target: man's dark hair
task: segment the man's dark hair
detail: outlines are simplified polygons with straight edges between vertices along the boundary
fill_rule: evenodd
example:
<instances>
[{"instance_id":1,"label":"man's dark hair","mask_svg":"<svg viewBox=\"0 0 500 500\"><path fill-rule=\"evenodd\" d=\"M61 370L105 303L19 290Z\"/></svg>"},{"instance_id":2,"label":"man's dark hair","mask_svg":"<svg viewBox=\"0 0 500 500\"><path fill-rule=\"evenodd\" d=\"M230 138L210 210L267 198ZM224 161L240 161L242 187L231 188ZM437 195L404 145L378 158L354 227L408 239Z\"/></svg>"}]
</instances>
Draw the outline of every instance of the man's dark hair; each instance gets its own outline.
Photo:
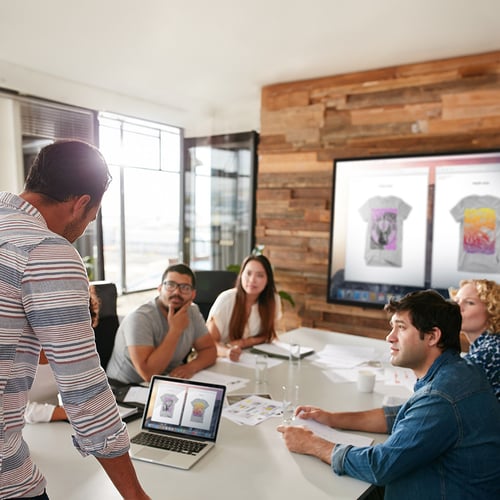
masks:
<instances>
[{"instance_id":1,"label":"man's dark hair","mask_svg":"<svg viewBox=\"0 0 500 500\"><path fill-rule=\"evenodd\" d=\"M25 184L25 191L41 194L51 200L62 202L87 194L92 198L88 207L93 207L99 204L110 182L111 178L105 159L97 148L85 142L76 140L59 140L41 149L30 169Z\"/></svg>"},{"instance_id":2,"label":"man's dark hair","mask_svg":"<svg viewBox=\"0 0 500 500\"><path fill-rule=\"evenodd\" d=\"M169 266L164 272L162 276L162 283L166 277L169 272L175 272L180 274L187 275L191 277L192 285L195 290L196 286L196 280L195 275L191 268L185 264L181 263L175 264Z\"/></svg>"},{"instance_id":3,"label":"man's dark hair","mask_svg":"<svg viewBox=\"0 0 500 500\"><path fill-rule=\"evenodd\" d=\"M389 313L402 312L408 311L412 325L420 332L420 338L424 339L424 334L430 332L435 326L441 330L441 338L437 346L444 350L451 349L460 352L461 348L460 343L460 335L462 320L460 308L454 301L447 300L434 290L427 290L423 291L412 292L404 296L401 300L391 299L384 309Z\"/></svg>"}]
</instances>

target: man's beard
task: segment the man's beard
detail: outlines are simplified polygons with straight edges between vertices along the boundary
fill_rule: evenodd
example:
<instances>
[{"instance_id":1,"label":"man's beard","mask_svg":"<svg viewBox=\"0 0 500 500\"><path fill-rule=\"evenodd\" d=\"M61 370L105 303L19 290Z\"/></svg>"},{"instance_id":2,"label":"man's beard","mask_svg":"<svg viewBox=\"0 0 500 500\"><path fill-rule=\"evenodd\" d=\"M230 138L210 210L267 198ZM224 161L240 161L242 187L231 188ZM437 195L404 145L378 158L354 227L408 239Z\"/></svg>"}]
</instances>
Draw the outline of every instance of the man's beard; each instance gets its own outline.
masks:
<instances>
[{"instance_id":1,"label":"man's beard","mask_svg":"<svg viewBox=\"0 0 500 500\"><path fill-rule=\"evenodd\" d=\"M169 296L168 303L170 304L171 299L175 299L174 298L182 302L180 306L174 307L172 306L175 314L177 312L184 306L185 302L182 297L178 296L179 295L174 295L170 297ZM168 308L172 307L169 304Z\"/></svg>"}]
</instances>

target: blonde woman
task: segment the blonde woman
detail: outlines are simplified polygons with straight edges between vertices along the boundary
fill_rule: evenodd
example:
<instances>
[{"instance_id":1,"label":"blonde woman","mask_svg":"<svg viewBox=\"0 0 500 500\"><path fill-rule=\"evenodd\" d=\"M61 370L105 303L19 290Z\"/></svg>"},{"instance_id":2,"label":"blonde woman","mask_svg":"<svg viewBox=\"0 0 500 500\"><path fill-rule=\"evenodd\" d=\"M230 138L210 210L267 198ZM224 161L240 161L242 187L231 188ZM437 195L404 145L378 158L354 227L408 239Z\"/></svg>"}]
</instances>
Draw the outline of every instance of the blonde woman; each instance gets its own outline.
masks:
<instances>
[{"instance_id":1,"label":"blonde woman","mask_svg":"<svg viewBox=\"0 0 500 500\"><path fill-rule=\"evenodd\" d=\"M219 357L227 357L234 361L238 361L243 349L262 343L271 342L276 336L275 322L281 318L281 304L279 295L276 290L272 268L268 259L263 255L250 255L244 260L237 278L235 288L223 292L218 296L209 313L207 323L208 329L217 346L217 353Z\"/></svg>"},{"instance_id":2,"label":"blonde woman","mask_svg":"<svg viewBox=\"0 0 500 500\"><path fill-rule=\"evenodd\" d=\"M462 330L470 343L469 351L465 357L483 368L498 399L500 399L500 286L494 281L483 279L461 280L459 289L451 292L451 296L460 306L462 317Z\"/></svg>"}]
</instances>

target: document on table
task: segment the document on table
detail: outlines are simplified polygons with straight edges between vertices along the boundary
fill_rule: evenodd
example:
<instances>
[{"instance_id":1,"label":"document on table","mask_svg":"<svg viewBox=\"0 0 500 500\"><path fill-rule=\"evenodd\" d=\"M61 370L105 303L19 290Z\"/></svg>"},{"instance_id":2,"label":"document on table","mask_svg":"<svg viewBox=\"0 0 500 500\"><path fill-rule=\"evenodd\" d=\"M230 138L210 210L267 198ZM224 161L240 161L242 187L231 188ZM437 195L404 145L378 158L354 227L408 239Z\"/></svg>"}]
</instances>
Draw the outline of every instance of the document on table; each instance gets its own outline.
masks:
<instances>
[{"instance_id":1,"label":"document on table","mask_svg":"<svg viewBox=\"0 0 500 500\"><path fill-rule=\"evenodd\" d=\"M146 404L149 392L149 387L141 386L131 386L128 390L126 394L123 398L123 402L131 404L135 403L139 403L143 405Z\"/></svg>"},{"instance_id":2,"label":"document on table","mask_svg":"<svg viewBox=\"0 0 500 500\"><path fill-rule=\"evenodd\" d=\"M356 446L369 446L373 443L373 439L368 437L337 430L311 419L302 419L299 417L295 417L291 425L298 426L303 426L311 430L320 437L328 441L338 444L348 444Z\"/></svg>"},{"instance_id":3,"label":"document on table","mask_svg":"<svg viewBox=\"0 0 500 500\"><path fill-rule=\"evenodd\" d=\"M238 362L232 361L228 358L218 358L217 362L230 363L236 363L240 366L244 366L253 370L255 369L255 360L256 354L249 352L242 352ZM282 359L278 359L269 357L267 360L267 364L268 368L271 368L282 363L283 361Z\"/></svg>"},{"instance_id":4,"label":"document on table","mask_svg":"<svg viewBox=\"0 0 500 500\"><path fill-rule=\"evenodd\" d=\"M405 368L389 366L385 366L380 368L362 365L355 368L349 369L333 369L323 370L323 372L328 379L335 383L351 383L356 382L359 370L365 370L372 371L376 376L377 385L374 391L389 396L393 396L401 400L406 400L413 392L413 388L416 381L416 376L412 370ZM388 407L393 404L387 404Z\"/></svg>"},{"instance_id":5,"label":"document on table","mask_svg":"<svg viewBox=\"0 0 500 500\"><path fill-rule=\"evenodd\" d=\"M267 399L272 400L272 396L271 395L267 393L251 394L241 394L237 393L239 394L227 395L226 397L227 405L231 405L235 403L239 402L247 398L252 396L256 396Z\"/></svg>"},{"instance_id":6,"label":"document on table","mask_svg":"<svg viewBox=\"0 0 500 500\"><path fill-rule=\"evenodd\" d=\"M226 387L226 392L232 392L236 390L239 390L245 387L249 381L249 379L240 377L236 377L207 370L201 370L195 374L192 378L192 380L223 385L227 386Z\"/></svg>"},{"instance_id":7,"label":"document on table","mask_svg":"<svg viewBox=\"0 0 500 500\"><path fill-rule=\"evenodd\" d=\"M336 345L328 344L322 350L318 352L315 363L332 368L341 368L346 369L353 368L360 365L374 363L380 361L381 355L377 353L375 349L370 347L352 346Z\"/></svg>"},{"instance_id":8,"label":"document on table","mask_svg":"<svg viewBox=\"0 0 500 500\"><path fill-rule=\"evenodd\" d=\"M331 381L336 383L343 382L356 382L360 370L369 371L373 372L376 376L376 381L381 382L385 381L385 373L384 368L378 368L366 366L363 365L356 368L349 368L343 369L339 368L335 369L323 370L323 372Z\"/></svg>"},{"instance_id":9,"label":"document on table","mask_svg":"<svg viewBox=\"0 0 500 500\"><path fill-rule=\"evenodd\" d=\"M139 408L135 407L128 407L122 406L118 404L117 406L119 410L120 418L124 419L132 415L138 414L139 412Z\"/></svg>"},{"instance_id":10,"label":"document on table","mask_svg":"<svg viewBox=\"0 0 500 500\"><path fill-rule=\"evenodd\" d=\"M412 369L392 366L385 369L385 381L386 385L407 387L406 388L413 392L413 388L416 382L416 376Z\"/></svg>"},{"instance_id":11,"label":"document on table","mask_svg":"<svg viewBox=\"0 0 500 500\"><path fill-rule=\"evenodd\" d=\"M274 416L281 415L282 411L282 403L263 397L256 395L250 395L250 396L224 408L222 415L232 421L240 425L247 425L254 426L267 419Z\"/></svg>"},{"instance_id":12,"label":"document on table","mask_svg":"<svg viewBox=\"0 0 500 500\"><path fill-rule=\"evenodd\" d=\"M255 352L260 352L266 354L270 356L275 356L281 358L288 359L292 348L292 344L276 340L271 343L265 343L256 345L251 349ZM314 353L314 348L300 345L300 357L302 358L313 353Z\"/></svg>"}]
</instances>

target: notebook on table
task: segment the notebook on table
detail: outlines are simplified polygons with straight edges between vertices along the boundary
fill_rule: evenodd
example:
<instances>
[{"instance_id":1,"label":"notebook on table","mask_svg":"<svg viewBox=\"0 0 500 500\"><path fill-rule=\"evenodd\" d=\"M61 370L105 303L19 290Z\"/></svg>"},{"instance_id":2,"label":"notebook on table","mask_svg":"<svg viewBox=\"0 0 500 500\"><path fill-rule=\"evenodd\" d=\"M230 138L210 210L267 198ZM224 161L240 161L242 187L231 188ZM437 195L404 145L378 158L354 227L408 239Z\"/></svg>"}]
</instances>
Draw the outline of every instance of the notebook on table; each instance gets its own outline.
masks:
<instances>
[{"instance_id":1,"label":"notebook on table","mask_svg":"<svg viewBox=\"0 0 500 500\"><path fill-rule=\"evenodd\" d=\"M142 420L141 431L131 439L130 455L134 459L188 470L214 447L220 422L226 387L222 385L196 381L170 378L165 376L154 376L151 381Z\"/></svg>"},{"instance_id":2,"label":"notebook on table","mask_svg":"<svg viewBox=\"0 0 500 500\"><path fill-rule=\"evenodd\" d=\"M257 344L251 348L251 351L255 353L264 353L269 356L286 359L289 359L292 348L292 344L280 341L275 340L274 342L268 343ZM312 347L304 346L300 345L300 357L301 359L314 353L314 349Z\"/></svg>"}]
</instances>

